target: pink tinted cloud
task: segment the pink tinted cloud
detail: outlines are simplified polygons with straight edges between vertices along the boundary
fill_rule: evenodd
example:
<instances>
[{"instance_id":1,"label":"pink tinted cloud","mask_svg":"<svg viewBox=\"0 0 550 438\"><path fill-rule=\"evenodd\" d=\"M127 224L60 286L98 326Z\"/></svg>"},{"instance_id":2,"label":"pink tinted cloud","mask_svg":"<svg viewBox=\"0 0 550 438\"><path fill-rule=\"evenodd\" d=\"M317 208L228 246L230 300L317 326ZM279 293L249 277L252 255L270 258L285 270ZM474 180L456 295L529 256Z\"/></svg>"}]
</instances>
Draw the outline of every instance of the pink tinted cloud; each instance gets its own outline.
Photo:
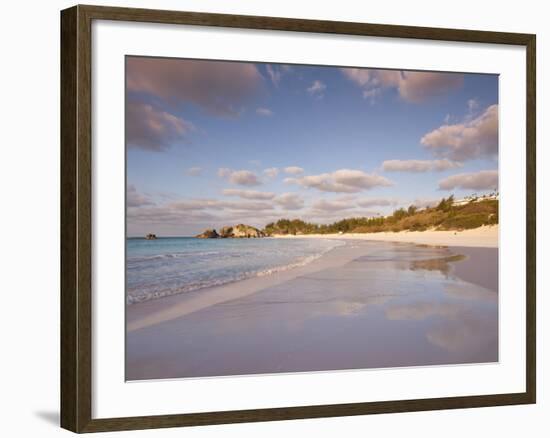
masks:
<instances>
[{"instance_id":1,"label":"pink tinted cloud","mask_svg":"<svg viewBox=\"0 0 550 438\"><path fill-rule=\"evenodd\" d=\"M364 98L368 98L372 101L386 89L396 89L400 97L404 100L409 102L418 103L447 93L462 86L463 82L463 75L452 73L425 72L409 71L368 69L350 68L343 68L342 73L350 80L360 87L362 90Z\"/></svg>"},{"instance_id":2,"label":"pink tinted cloud","mask_svg":"<svg viewBox=\"0 0 550 438\"><path fill-rule=\"evenodd\" d=\"M255 65L249 63L191 60L167 58L137 57L128 57L127 62L127 89L132 92L146 93L164 100L173 104L192 103L211 113L222 116L237 116L242 105L258 92L261 86L263 79Z\"/></svg>"},{"instance_id":3,"label":"pink tinted cloud","mask_svg":"<svg viewBox=\"0 0 550 438\"><path fill-rule=\"evenodd\" d=\"M446 124L428 133L422 137L421 142L424 146L438 156L441 156L460 161L486 157L495 158L498 153L498 105L490 105L480 116L463 123L450 125Z\"/></svg>"},{"instance_id":4,"label":"pink tinted cloud","mask_svg":"<svg viewBox=\"0 0 550 438\"><path fill-rule=\"evenodd\" d=\"M450 176L440 181L439 182L439 189L444 190L462 189L481 190L492 190L498 188L498 170L485 170L473 173L464 173Z\"/></svg>"},{"instance_id":5,"label":"pink tinted cloud","mask_svg":"<svg viewBox=\"0 0 550 438\"><path fill-rule=\"evenodd\" d=\"M346 193L356 193L378 187L389 186L393 185L393 182L382 176L375 174L369 174L360 170L348 169L340 169L331 173L327 173L316 175L312 175L290 178L286 178L284 181L289 184L296 184L306 188L313 188L323 192Z\"/></svg>"},{"instance_id":6,"label":"pink tinted cloud","mask_svg":"<svg viewBox=\"0 0 550 438\"><path fill-rule=\"evenodd\" d=\"M427 99L442 95L447 93L462 86L464 78L462 74L427 72L403 72L402 78L399 82L399 93L401 97L410 102L421 102Z\"/></svg>"},{"instance_id":7,"label":"pink tinted cloud","mask_svg":"<svg viewBox=\"0 0 550 438\"><path fill-rule=\"evenodd\" d=\"M439 172L455 168L462 167L462 163L445 159L441 159L439 160L387 160L383 162L382 167L383 170L389 172L410 172L417 173L433 171L439 171Z\"/></svg>"},{"instance_id":8,"label":"pink tinted cloud","mask_svg":"<svg viewBox=\"0 0 550 438\"><path fill-rule=\"evenodd\" d=\"M148 104L136 102L128 102L126 109L126 140L129 147L155 151L162 151L166 149L176 142L183 140L188 133L194 129L192 124L179 117L154 107Z\"/></svg>"},{"instance_id":9,"label":"pink tinted cloud","mask_svg":"<svg viewBox=\"0 0 550 438\"><path fill-rule=\"evenodd\" d=\"M218 171L218 176L227 180L233 184L245 186L254 186L262 184L260 179L254 172L247 170L235 170L227 168L219 168Z\"/></svg>"}]
</instances>

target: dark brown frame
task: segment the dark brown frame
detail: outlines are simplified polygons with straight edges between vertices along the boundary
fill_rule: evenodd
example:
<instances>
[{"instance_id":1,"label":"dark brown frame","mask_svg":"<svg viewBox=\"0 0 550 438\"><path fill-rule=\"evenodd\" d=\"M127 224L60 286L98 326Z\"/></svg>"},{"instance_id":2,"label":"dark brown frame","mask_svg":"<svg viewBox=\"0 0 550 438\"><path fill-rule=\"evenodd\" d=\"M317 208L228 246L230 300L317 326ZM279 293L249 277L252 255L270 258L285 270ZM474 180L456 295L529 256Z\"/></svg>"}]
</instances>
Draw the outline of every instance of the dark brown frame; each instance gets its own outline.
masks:
<instances>
[{"instance_id":1,"label":"dark brown frame","mask_svg":"<svg viewBox=\"0 0 550 438\"><path fill-rule=\"evenodd\" d=\"M448 409L536 403L536 398L536 191L536 67L536 36L531 34L510 33L297 19L89 6L80 5L61 11L61 426L76 433L265 421ZM526 392L519 393L343 404L152 416L92 419L92 379L91 224L91 174L92 170L91 141L91 20L110 20L305 32L500 44L526 46L526 95L527 197L526 274Z\"/></svg>"}]
</instances>

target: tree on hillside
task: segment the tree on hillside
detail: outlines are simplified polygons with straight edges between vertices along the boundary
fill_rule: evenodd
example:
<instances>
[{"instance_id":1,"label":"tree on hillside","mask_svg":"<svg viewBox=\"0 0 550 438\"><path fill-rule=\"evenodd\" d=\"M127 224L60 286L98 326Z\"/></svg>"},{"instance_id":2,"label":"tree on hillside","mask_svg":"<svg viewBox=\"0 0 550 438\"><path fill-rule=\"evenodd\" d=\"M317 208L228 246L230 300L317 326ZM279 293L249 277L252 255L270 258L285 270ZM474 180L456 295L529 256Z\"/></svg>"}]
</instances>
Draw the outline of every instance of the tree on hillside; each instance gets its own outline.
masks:
<instances>
[{"instance_id":1,"label":"tree on hillside","mask_svg":"<svg viewBox=\"0 0 550 438\"><path fill-rule=\"evenodd\" d=\"M447 199L443 198L442 199L436 208L437 210L441 211L446 212L450 211L453 205L454 201L454 195L450 195Z\"/></svg>"},{"instance_id":2,"label":"tree on hillside","mask_svg":"<svg viewBox=\"0 0 550 438\"><path fill-rule=\"evenodd\" d=\"M393 212L393 217L395 220L399 220L407 216L407 211L403 208L399 208Z\"/></svg>"}]
</instances>

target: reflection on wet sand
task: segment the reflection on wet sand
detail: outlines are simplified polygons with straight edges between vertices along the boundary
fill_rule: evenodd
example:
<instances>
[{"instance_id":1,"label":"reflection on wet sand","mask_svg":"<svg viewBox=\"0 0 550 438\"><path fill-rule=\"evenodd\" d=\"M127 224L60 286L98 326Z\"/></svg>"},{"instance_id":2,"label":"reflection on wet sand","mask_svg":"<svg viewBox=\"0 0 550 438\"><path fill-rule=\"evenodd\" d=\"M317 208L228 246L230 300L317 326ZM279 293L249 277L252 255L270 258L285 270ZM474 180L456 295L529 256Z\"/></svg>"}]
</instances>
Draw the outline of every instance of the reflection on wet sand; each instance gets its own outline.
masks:
<instances>
[{"instance_id":1,"label":"reflection on wet sand","mask_svg":"<svg viewBox=\"0 0 550 438\"><path fill-rule=\"evenodd\" d=\"M331 256L353 255L347 263L309 271L290 280L263 288L252 294L216 304L155 325L129 332L127 338L127 379L144 379L308 371L489 362L498 361L498 310L497 279L477 280L485 274L473 270L483 268L475 259L496 257L496 248L470 253L451 248L397 243L356 241L350 242ZM469 269L460 271L460 277L455 274L455 265L468 262ZM468 272L472 272L473 283L469 281Z\"/></svg>"},{"instance_id":2,"label":"reflection on wet sand","mask_svg":"<svg viewBox=\"0 0 550 438\"><path fill-rule=\"evenodd\" d=\"M456 254L439 258L423 260L415 260L410 263L410 270L418 270L439 271L443 274L447 274L451 271L451 267L450 263L453 262L464 260L465 256L461 254Z\"/></svg>"}]
</instances>

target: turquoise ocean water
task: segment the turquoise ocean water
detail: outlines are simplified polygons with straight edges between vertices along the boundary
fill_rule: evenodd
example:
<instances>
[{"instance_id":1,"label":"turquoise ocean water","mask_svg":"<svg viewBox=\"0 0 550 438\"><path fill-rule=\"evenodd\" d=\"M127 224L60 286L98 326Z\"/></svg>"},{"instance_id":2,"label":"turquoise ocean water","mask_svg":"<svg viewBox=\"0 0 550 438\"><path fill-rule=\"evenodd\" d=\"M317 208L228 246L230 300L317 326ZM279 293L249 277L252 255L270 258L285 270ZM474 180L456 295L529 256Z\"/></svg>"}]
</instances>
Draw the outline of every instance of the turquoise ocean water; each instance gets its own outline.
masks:
<instances>
[{"instance_id":1,"label":"turquoise ocean water","mask_svg":"<svg viewBox=\"0 0 550 438\"><path fill-rule=\"evenodd\" d=\"M127 239L126 267L126 300L128 304L139 302L241 280L252 277L266 275L304 265L318 258L331 249L344 243L340 241L325 239L202 239L183 237L152 240L133 238Z\"/></svg>"}]
</instances>

